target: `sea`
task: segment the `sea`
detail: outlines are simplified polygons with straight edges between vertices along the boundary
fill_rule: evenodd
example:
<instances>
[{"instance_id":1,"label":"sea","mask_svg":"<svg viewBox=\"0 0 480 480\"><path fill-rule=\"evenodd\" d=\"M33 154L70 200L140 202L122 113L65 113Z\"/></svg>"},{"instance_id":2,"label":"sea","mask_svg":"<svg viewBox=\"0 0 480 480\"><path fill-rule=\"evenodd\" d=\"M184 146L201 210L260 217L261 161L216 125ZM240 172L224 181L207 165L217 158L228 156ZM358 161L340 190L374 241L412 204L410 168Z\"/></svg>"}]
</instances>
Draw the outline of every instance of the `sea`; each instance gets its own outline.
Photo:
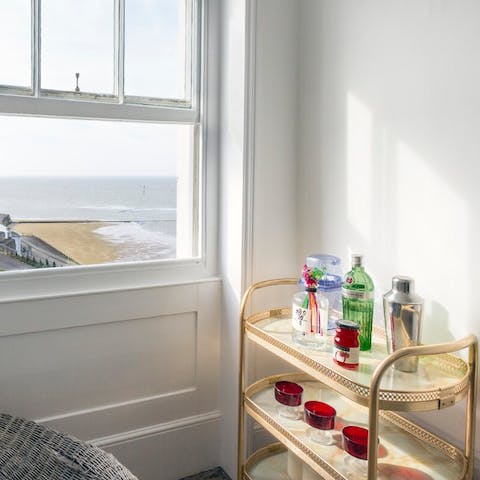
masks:
<instances>
[{"instance_id":1,"label":"sea","mask_svg":"<svg viewBox=\"0 0 480 480\"><path fill-rule=\"evenodd\" d=\"M177 181L176 177L119 177L0 177L0 213L9 214L14 221L28 220L39 221L81 221L120 222L98 228L95 232L116 245L119 250L118 262L174 258L176 254L176 195Z\"/></svg>"}]
</instances>

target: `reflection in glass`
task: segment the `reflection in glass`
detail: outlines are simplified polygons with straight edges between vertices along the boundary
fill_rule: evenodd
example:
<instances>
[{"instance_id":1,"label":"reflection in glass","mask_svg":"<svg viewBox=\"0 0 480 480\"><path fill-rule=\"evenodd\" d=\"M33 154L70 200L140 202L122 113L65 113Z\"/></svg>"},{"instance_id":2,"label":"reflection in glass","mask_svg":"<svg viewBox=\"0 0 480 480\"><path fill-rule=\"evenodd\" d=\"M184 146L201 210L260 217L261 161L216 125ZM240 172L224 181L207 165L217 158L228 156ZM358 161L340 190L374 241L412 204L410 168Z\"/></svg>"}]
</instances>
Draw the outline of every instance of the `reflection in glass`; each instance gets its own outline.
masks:
<instances>
[{"instance_id":1,"label":"reflection in glass","mask_svg":"<svg viewBox=\"0 0 480 480\"><path fill-rule=\"evenodd\" d=\"M163 0L154 2L147 0L126 0L125 7L125 95L169 99L190 100L190 84L191 66L189 61L190 53L191 18L190 14L191 0Z\"/></svg>"},{"instance_id":2,"label":"reflection in glass","mask_svg":"<svg viewBox=\"0 0 480 480\"><path fill-rule=\"evenodd\" d=\"M0 85L5 85L27 87L31 86L31 4L30 0L0 0Z\"/></svg>"},{"instance_id":3,"label":"reflection in glass","mask_svg":"<svg viewBox=\"0 0 480 480\"><path fill-rule=\"evenodd\" d=\"M114 0L84 0L80 2L75 0L42 0L42 8L41 63L42 61L41 81L42 89L51 89L72 92L76 91L77 85L76 73L79 74L77 91L91 93L114 94Z\"/></svg>"}]
</instances>

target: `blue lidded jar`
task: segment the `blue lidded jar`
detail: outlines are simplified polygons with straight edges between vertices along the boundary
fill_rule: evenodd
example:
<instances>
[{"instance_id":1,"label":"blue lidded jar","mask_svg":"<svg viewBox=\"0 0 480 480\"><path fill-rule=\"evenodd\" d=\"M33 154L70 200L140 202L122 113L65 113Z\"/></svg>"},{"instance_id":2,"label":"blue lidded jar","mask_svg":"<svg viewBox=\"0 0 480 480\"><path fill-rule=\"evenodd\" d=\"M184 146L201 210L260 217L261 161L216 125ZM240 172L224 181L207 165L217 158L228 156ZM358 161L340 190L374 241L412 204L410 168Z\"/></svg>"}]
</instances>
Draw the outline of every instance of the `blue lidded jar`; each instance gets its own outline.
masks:
<instances>
[{"instance_id":1,"label":"blue lidded jar","mask_svg":"<svg viewBox=\"0 0 480 480\"><path fill-rule=\"evenodd\" d=\"M325 273L323 277L318 281L317 287L317 291L321 292L328 300L329 305L328 326L328 334L333 336L336 326L336 321L342 318L342 282L341 259L335 256L327 254L312 254L306 257L306 265L310 267L316 267Z\"/></svg>"}]
</instances>

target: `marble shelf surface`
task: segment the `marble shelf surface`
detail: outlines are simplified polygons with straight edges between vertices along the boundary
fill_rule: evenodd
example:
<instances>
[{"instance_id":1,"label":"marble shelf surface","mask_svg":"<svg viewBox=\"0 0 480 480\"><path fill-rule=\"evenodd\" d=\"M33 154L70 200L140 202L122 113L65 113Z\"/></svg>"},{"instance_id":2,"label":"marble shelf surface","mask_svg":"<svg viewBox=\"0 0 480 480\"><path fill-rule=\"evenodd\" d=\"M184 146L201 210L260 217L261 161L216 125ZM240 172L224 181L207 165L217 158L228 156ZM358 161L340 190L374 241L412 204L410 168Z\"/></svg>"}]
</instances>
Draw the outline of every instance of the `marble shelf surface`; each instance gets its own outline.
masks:
<instances>
[{"instance_id":1,"label":"marble shelf surface","mask_svg":"<svg viewBox=\"0 0 480 480\"><path fill-rule=\"evenodd\" d=\"M303 348L292 341L291 317L286 309L279 316L272 316L263 313L250 316L246 323L246 332L249 338L295 365L321 381L329 379L337 384L341 393L364 405L368 403L370 381L374 370L387 355L386 342L381 330L377 327L374 332L371 351L360 353L360 364L357 369L349 370L337 365L332 359L333 339L329 337L325 348L319 351ZM463 360L453 355L446 354L420 357L418 371L414 373L407 373L391 368L387 372L382 380L380 396L381 407L390 410L430 410L438 408L440 393L450 392L455 402L461 400L467 391L469 368Z\"/></svg>"}]
</instances>

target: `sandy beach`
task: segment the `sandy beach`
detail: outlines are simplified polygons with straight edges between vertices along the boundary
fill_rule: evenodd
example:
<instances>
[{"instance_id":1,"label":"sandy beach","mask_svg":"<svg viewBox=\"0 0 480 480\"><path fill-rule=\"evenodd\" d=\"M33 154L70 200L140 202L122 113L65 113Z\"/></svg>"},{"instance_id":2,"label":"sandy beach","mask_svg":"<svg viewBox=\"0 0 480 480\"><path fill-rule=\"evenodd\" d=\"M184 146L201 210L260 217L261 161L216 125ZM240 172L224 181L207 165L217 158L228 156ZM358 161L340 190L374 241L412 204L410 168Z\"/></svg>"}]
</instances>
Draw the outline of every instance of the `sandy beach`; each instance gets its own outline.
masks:
<instances>
[{"instance_id":1,"label":"sandy beach","mask_svg":"<svg viewBox=\"0 0 480 480\"><path fill-rule=\"evenodd\" d=\"M12 225L12 229L17 232L26 235L32 235L37 236L80 264L95 264L112 262L118 258L118 247L104 239L102 235L95 233L95 230L103 226L110 225L114 222L46 222L42 223L16 223Z\"/></svg>"}]
</instances>

